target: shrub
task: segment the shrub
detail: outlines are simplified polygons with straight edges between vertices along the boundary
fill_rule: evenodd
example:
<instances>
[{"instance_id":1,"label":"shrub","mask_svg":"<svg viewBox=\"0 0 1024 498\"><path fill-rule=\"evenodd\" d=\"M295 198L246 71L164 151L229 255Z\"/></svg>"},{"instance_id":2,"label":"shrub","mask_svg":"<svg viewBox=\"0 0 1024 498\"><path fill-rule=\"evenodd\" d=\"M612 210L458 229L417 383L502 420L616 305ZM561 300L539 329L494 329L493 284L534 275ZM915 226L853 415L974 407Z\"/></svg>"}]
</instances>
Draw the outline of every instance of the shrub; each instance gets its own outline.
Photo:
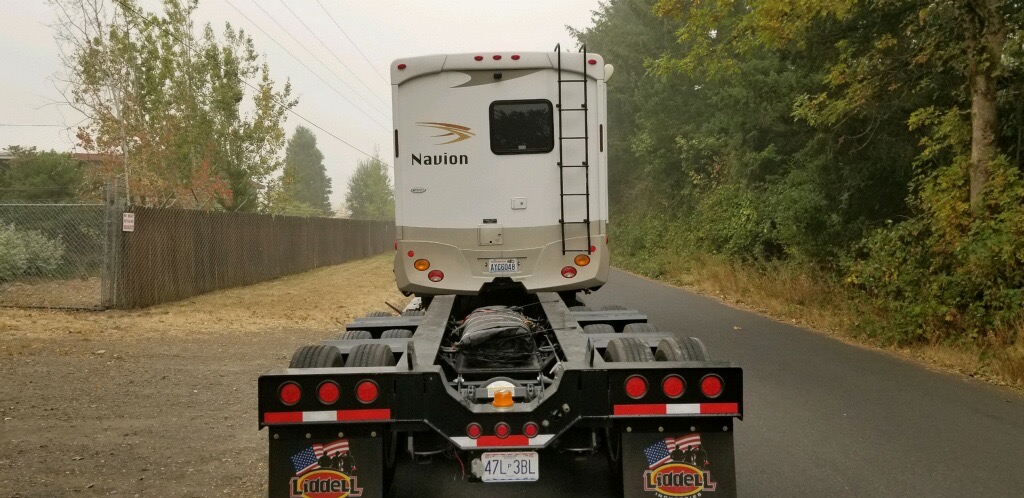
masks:
<instances>
[{"instance_id":1,"label":"shrub","mask_svg":"<svg viewBox=\"0 0 1024 498\"><path fill-rule=\"evenodd\" d=\"M48 276L56 274L60 269L65 251L62 243L58 240L50 239L37 230L19 230L13 225L0 226L0 282L11 281L24 276Z\"/></svg>"}]
</instances>

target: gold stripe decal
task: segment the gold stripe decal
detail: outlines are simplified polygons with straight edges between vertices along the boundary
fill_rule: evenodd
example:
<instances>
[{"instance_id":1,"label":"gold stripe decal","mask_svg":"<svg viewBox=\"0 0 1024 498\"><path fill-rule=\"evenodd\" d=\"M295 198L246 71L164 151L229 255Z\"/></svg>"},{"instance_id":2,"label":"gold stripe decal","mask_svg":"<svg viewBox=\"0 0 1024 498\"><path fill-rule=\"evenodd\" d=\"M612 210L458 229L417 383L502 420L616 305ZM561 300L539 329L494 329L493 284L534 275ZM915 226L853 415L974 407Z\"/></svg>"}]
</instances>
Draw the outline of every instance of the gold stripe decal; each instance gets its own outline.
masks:
<instances>
[{"instance_id":1,"label":"gold stripe decal","mask_svg":"<svg viewBox=\"0 0 1024 498\"><path fill-rule=\"evenodd\" d=\"M425 127L432 128L447 132L447 133L432 136L437 138L444 137L456 137L448 141L436 145L444 145L459 142L475 136L469 127L449 123L431 122L418 122L417 125Z\"/></svg>"}]
</instances>

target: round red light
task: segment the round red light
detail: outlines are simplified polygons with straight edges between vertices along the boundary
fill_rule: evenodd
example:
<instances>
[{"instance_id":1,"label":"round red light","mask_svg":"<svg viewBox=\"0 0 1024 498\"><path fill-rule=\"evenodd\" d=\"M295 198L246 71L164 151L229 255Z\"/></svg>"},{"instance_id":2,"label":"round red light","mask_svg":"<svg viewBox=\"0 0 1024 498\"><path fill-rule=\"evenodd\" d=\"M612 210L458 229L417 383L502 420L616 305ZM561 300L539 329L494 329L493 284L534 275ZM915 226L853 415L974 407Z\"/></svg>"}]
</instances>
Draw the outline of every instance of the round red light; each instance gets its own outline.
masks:
<instances>
[{"instance_id":1,"label":"round red light","mask_svg":"<svg viewBox=\"0 0 1024 498\"><path fill-rule=\"evenodd\" d=\"M479 424L475 423L470 423L467 427L466 431L469 438L474 439L478 438L482 433L482 428Z\"/></svg>"},{"instance_id":2,"label":"round red light","mask_svg":"<svg viewBox=\"0 0 1024 498\"><path fill-rule=\"evenodd\" d=\"M356 385L356 396L359 401L365 404L371 403L376 400L379 394L379 386L373 381L369 380L365 380Z\"/></svg>"},{"instance_id":3,"label":"round red light","mask_svg":"<svg viewBox=\"0 0 1024 498\"><path fill-rule=\"evenodd\" d=\"M337 383L330 381L324 381L318 386L317 395L321 403L328 405L335 403L340 397L340 389Z\"/></svg>"},{"instance_id":4,"label":"round red light","mask_svg":"<svg viewBox=\"0 0 1024 498\"><path fill-rule=\"evenodd\" d=\"M591 59L587 62L591 65L596 65L597 62L596 59Z\"/></svg>"},{"instance_id":5,"label":"round red light","mask_svg":"<svg viewBox=\"0 0 1024 498\"><path fill-rule=\"evenodd\" d=\"M561 275L565 278L571 278L576 277L577 271L574 267L570 266L566 266L561 269Z\"/></svg>"},{"instance_id":6,"label":"round red light","mask_svg":"<svg viewBox=\"0 0 1024 498\"><path fill-rule=\"evenodd\" d=\"M539 431L539 427L536 423L532 422L527 422L523 427L523 432L528 438L532 438L538 435Z\"/></svg>"},{"instance_id":7,"label":"round red light","mask_svg":"<svg viewBox=\"0 0 1024 498\"><path fill-rule=\"evenodd\" d=\"M724 384L721 378L717 375L713 374L709 374L702 379L700 384L702 393L709 398L716 398L723 392Z\"/></svg>"},{"instance_id":8,"label":"round red light","mask_svg":"<svg viewBox=\"0 0 1024 498\"><path fill-rule=\"evenodd\" d=\"M594 245L590 246L590 252L592 253L596 252L596 246L592 246Z\"/></svg>"},{"instance_id":9,"label":"round red light","mask_svg":"<svg viewBox=\"0 0 1024 498\"><path fill-rule=\"evenodd\" d=\"M520 55L512 55L511 58L513 60L518 60L520 59Z\"/></svg>"},{"instance_id":10,"label":"round red light","mask_svg":"<svg viewBox=\"0 0 1024 498\"><path fill-rule=\"evenodd\" d=\"M482 61L483 59L483 57L478 55L474 57L474 60L478 61Z\"/></svg>"},{"instance_id":11,"label":"round red light","mask_svg":"<svg viewBox=\"0 0 1024 498\"><path fill-rule=\"evenodd\" d=\"M493 58L493 60L499 60L503 57L500 55L495 55L491 58Z\"/></svg>"},{"instance_id":12,"label":"round red light","mask_svg":"<svg viewBox=\"0 0 1024 498\"><path fill-rule=\"evenodd\" d=\"M301 388L295 382L285 382L279 389L279 399L281 403L287 406L291 406L297 404L301 398Z\"/></svg>"},{"instance_id":13,"label":"round red light","mask_svg":"<svg viewBox=\"0 0 1024 498\"><path fill-rule=\"evenodd\" d=\"M398 64L397 67L400 70L404 70L407 66L406 64L402 63L403 64Z\"/></svg>"},{"instance_id":14,"label":"round red light","mask_svg":"<svg viewBox=\"0 0 1024 498\"><path fill-rule=\"evenodd\" d=\"M443 272L439 270L433 270L428 273L428 279L432 282L439 282L443 280L444 276Z\"/></svg>"},{"instance_id":15,"label":"round red light","mask_svg":"<svg viewBox=\"0 0 1024 498\"><path fill-rule=\"evenodd\" d=\"M495 427L494 431L496 436L503 439L509 436L511 431L510 427L507 423L499 422Z\"/></svg>"},{"instance_id":16,"label":"round red light","mask_svg":"<svg viewBox=\"0 0 1024 498\"><path fill-rule=\"evenodd\" d=\"M625 386L626 395L634 399L640 399L646 395L648 388L648 384L644 377L638 375L634 375L626 379Z\"/></svg>"},{"instance_id":17,"label":"round red light","mask_svg":"<svg viewBox=\"0 0 1024 498\"><path fill-rule=\"evenodd\" d=\"M396 250L397 252L398 247L398 243L397 238L394 242L394 250Z\"/></svg>"},{"instance_id":18,"label":"round red light","mask_svg":"<svg viewBox=\"0 0 1024 498\"><path fill-rule=\"evenodd\" d=\"M410 258L415 256L415 252L411 250L407 252L408 257L410 257Z\"/></svg>"},{"instance_id":19,"label":"round red light","mask_svg":"<svg viewBox=\"0 0 1024 498\"><path fill-rule=\"evenodd\" d=\"M665 395L671 398L677 398L681 396L685 389L685 383L681 377L673 374L665 377L662 382L662 390Z\"/></svg>"}]
</instances>

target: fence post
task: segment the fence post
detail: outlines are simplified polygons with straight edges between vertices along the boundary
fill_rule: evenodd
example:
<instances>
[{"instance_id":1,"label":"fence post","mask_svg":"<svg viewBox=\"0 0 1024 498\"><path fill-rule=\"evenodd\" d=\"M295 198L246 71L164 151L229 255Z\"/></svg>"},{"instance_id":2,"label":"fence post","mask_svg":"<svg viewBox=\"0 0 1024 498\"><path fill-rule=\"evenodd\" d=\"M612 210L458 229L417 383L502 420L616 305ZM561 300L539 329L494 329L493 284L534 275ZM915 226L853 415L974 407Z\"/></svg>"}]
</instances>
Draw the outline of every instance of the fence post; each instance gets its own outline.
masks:
<instances>
[{"instance_id":1,"label":"fence post","mask_svg":"<svg viewBox=\"0 0 1024 498\"><path fill-rule=\"evenodd\" d=\"M124 205L122 194L120 177L116 176L107 182L105 190L104 228L105 232L104 243L104 262L102 276L101 307L106 308L115 308L122 304L121 293L121 254L122 250L121 237L121 221Z\"/></svg>"}]
</instances>

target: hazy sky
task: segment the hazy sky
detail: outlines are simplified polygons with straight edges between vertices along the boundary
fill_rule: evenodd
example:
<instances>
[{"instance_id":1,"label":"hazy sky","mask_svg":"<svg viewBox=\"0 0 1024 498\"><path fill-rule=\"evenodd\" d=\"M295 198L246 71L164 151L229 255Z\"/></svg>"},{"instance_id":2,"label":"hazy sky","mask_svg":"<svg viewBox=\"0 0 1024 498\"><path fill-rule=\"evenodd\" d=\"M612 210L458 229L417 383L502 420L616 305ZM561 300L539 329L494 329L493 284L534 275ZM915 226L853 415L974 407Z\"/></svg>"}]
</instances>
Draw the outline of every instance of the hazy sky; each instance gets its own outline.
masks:
<instances>
[{"instance_id":1,"label":"hazy sky","mask_svg":"<svg viewBox=\"0 0 1024 498\"><path fill-rule=\"evenodd\" d=\"M591 25L591 11L598 8L598 0L445 0L425 1L401 0L257 0L201 0L196 25L210 22L219 33L226 21L249 32L259 51L265 54L276 82L289 78L300 101L294 111L369 154L378 146L384 159L392 162L389 64L395 58L436 53L503 51L551 51L557 42L572 48L575 44L565 27L582 28ZM0 29L0 140L17 140L50 148L72 143L65 127L77 124L82 118L63 104L53 76L61 70L51 26L55 18L53 8L45 0L4 0ZM366 156L311 126L316 135L335 189L331 203L339 203L358 160ZM319 6L323 5L367 58L370 66ZM289 135L298 124L310 125L290 114L286 125ZM159 0L140 0L147 10L159 9ZM296 61L296 57L331 85L325 84ZM52 127L9 127L8 124L61 125ZM330 51L316 39L324 40ZM349 68L341 66L334 54ZM285 6L285 1L301 22ZM353 103L346 102L334 89ZM250 19L245 19L232 5ZM0 143L0 148L14 144Z\"/></svg>"}]
</instances>

